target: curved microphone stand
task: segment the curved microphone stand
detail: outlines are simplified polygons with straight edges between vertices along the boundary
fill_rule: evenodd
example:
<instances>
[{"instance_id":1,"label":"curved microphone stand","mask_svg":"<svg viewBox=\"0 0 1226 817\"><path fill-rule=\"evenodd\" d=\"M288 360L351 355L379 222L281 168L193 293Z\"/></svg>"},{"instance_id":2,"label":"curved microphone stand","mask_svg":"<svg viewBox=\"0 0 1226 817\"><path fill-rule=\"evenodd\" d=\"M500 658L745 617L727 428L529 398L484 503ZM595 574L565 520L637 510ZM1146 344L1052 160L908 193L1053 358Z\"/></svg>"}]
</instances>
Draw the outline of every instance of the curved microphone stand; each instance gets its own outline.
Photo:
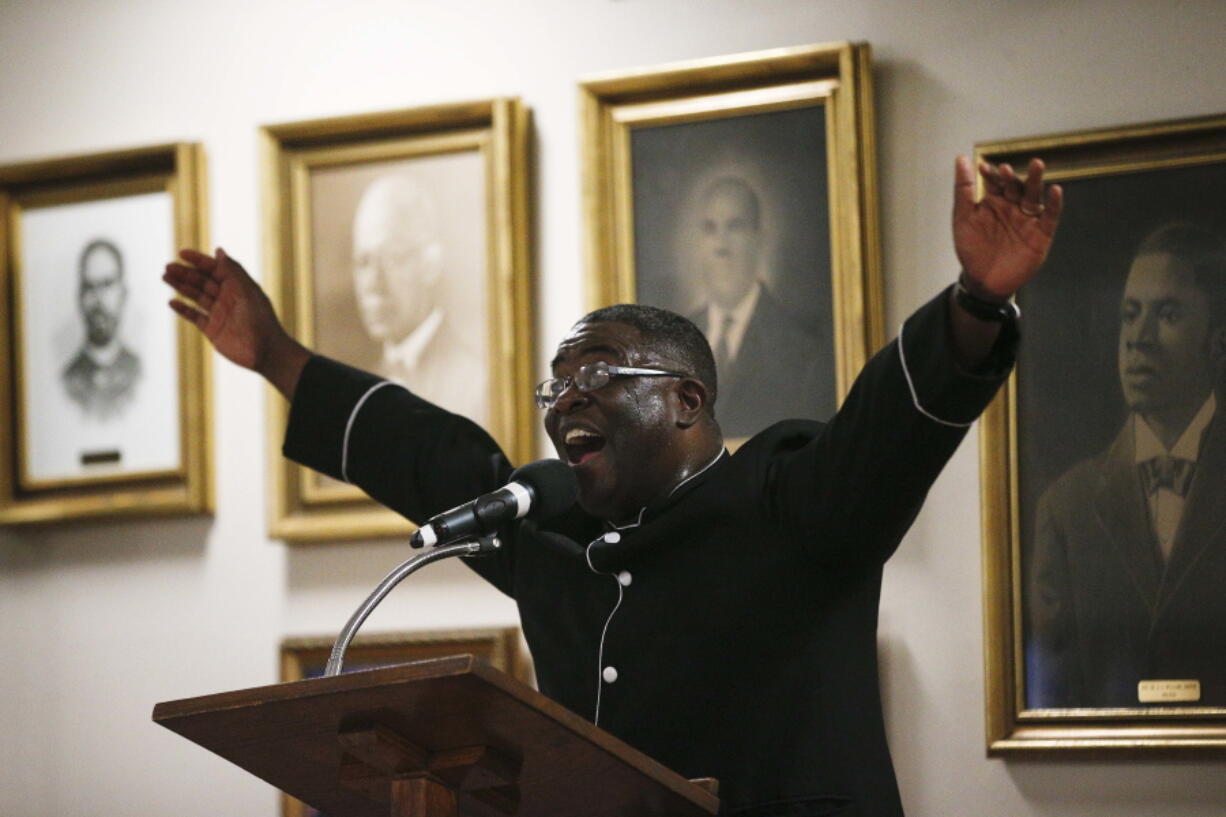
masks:
<instances>
[{"instance_id":1,"label":"curved microphone stand","mask_svg":"<svg viewBox=\"0 0 1226 817\"><path fill-rule=\"evenodd\" d=\"M375 608L396 585L410 574L430 563L454 556L467 556L493 552L501 548L501 542L495 534L481 538L433 548L404 562L390 572L353 614L335 641L324 673L325 677L340 674L345 653L356 632Z\"/></svg>"}]
</instances>

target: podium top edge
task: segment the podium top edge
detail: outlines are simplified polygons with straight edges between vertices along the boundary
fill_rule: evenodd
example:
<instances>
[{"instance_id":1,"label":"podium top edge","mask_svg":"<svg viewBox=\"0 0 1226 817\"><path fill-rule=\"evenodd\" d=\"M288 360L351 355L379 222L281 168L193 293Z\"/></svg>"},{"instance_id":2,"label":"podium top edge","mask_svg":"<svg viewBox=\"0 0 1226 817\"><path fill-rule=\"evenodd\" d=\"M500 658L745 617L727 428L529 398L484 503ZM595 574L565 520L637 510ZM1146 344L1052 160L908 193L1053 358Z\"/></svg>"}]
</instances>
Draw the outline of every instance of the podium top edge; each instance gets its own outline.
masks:
<instances>
[{"instance_id":1,"label":"podium top edge","mask_svg":"<svg viewBox=\"0 0 1226 817\"><path fill-rule=\"evenodd\" d=\"M484 665L469 653L341 674L336 676L305 679L157 703L153 708L152 721L162 724L187 717L225 710L256 706L275 701L283 701L399 682L409 682L467 674L487 675L479 669Z\"/></svg>"},{"instance_id":2,"label":"podium top edge","mask_svg":"<svg viewBox=\"0 0 1226 817\"><path fill-rule=\"evenodd\" d=\"M152 721L226 758L282 789L277 776L254 772L246 755L255 744L243 736L236 744L232 724L262 720L254 716L304 707L327 719L335 715L335 702L355 698L369 702L380 697L398 699L409 687L420 683L453 679L460 683L466 675L479 685L464 684L472 694L488 694L476 690L497 690L499 694L517 700L519 708L556 725L584 744L653 779L655 783L698 808L704 815L718 812L719 798L556 702L468 653L346 673L329 677L319 677L158 703L153 710ZM329 726L329 739L335 743L335 731ZM219 733L217 724L226 724Z\"/></svg>"}]
</instances>

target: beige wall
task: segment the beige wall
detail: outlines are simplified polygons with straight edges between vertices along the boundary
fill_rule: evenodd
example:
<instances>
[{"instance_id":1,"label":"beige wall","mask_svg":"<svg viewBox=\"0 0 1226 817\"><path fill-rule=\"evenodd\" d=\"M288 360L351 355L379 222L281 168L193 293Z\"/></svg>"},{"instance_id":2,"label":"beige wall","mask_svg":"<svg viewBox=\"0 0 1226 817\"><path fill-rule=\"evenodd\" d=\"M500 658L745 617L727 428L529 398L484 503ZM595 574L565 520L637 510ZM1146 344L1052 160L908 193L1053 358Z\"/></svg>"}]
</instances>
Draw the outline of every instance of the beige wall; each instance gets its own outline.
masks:
<instances>
[{"instance_id":1,"label":"beige wall","mask_svg":"<svg viewBox=\"0 0 1226 817\"><path fill-rule=\"evenodd\" d=\"M890 326L955 274L948 225L952 158L979 140L1226 112L1226 5L1219 0L1137 2L1026 0L887 2L879 0L521 0L517 2L352 0L348 3L260 0L106 2L10 0L0 5L0 162L180 140L202 140L210 156L212 237L260 274L257 125L498 95L520 95L534 109L539 143L540 346L538 365L583 305L575 78L590 73L795 44L851 39L870 41L875 51L886 294ZM222 364L216 367L218 512L212 520L150 521L0 533L0 813L7 816L275 814L273 789L148 722L155 701L273 682L277 644L283 636L332 632L405 548L385 543L291 549L265 536L264 446L263 389L255 377ZM984 758L976 441L971 436L933 490L926 509L886 573L881 625L887 717L904 800L914 815L1218 815L1226 802L1226 775L1220 761L1008 762ZM370 629L489 625L514 621L514 606L452 565L440 565L400 589L368 625Z\"/></svg>"}]
</instances>

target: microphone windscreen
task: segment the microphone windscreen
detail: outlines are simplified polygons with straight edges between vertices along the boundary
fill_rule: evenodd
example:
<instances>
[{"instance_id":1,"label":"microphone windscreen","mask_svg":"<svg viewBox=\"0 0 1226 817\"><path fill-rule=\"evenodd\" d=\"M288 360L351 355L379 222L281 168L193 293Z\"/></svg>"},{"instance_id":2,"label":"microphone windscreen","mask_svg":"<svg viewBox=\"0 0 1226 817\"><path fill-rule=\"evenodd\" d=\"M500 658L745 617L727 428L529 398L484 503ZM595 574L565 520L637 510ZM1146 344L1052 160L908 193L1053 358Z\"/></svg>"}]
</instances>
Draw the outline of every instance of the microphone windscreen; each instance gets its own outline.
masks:
<instances>
[{"instance_id":1,"label":"microphone windscreen","mask_svg":"<svg viewBox=\"0 0 1226 817\"><path fill-rule=\"evenodd\" d=\"M544 459L523 465L512 472L508 481L523 484L531 490L534 498L527 517L538 519L546 519L557 515L567 510L576 502L578 494L578 482L571 468L559 459Z\"/></svg>"}]
</instances>

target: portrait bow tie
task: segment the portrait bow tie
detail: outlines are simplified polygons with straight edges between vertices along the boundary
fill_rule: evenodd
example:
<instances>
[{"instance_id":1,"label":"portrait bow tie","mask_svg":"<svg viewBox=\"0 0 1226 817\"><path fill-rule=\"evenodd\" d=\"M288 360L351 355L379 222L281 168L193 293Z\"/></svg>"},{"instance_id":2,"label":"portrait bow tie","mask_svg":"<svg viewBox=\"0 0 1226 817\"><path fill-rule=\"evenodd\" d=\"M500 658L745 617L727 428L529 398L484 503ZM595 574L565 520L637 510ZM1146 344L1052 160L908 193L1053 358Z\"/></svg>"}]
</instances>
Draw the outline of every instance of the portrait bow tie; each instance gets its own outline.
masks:
<instances>
[{"instance_id":1,"label":"portrait bow tie","mask_svg":"<svg viewBox=\"0 0 1226 817\"><path fill-rule=\"evenodd\" d=\"M1170 456L1158 456L1140 463L1141 474L1148 493L1152 494L1160 488L1165 488L1181 496L1186 496L1195 468L1195 463L1189 460Z\"/></svg>"}]
</instances>

